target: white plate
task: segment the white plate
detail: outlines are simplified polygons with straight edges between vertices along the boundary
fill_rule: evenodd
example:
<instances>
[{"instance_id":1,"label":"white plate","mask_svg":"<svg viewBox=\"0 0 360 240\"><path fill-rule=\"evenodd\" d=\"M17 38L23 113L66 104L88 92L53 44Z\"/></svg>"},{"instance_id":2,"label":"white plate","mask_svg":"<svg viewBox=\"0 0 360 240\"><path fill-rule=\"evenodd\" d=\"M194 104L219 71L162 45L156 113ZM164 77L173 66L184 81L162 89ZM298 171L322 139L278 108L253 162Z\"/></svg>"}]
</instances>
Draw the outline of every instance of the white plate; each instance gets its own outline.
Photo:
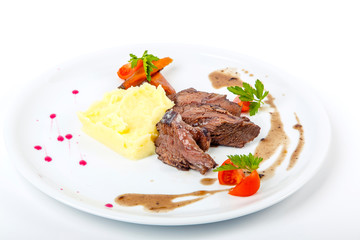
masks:
<instances>
[{"instance_id":1,"label":"white plate","mask_svg":"<svg viewBox=\"0 0 360 240\"><path fill-rule=\"evenodd\" d=\"M328 118L320 103L302 82L274 67L262 62L234 52L198 46L173 44L148 44L127 46L111 49L72 60L53 69L31 83L22 94L17 97L9 113L5 128L5 140L10 157L15 163L21 174L44 193L70 206L99 216L129 222L154 225L187 225L214 222L238 217L255 212L270 206L286 198L310 180L323 163L330 139L330 130ZM227 93L226 89L214 90L207 76L211 71L227 67L237 67L243 80L253 84L259 78L274 97L287 133L291 140L289 152L293 151L297 143L298 132L291 127L296 123L294 112L298 115L305 132L305 145L298 162L292 170L286 172L287 161L277 171L274 177L262 182L259 192L248 198L233 197L224 192L218 193L192 204L164 213L154 213L146 211L140 206L134 207L123 207L114 203L115 196L125 193L153 193L172 194L187 193L199 190L213 190L226 188L217 183L207 186L201 185L200 180L205 177L216 178L216 173L211 172L204 176L195 171L183 172L162 163L155 155L139 161L132 161L125 159L81 132L81 126L75 112L87 109L91 103L102 97L104 93L117 87L120 83L116 73L119 67L127 61L131 52L140 56L145 49L160 57L169 56L174 59L173 63L163 70L163 74L177 91L190 87L209 92ZM250 119L262 127L261 135L241 149L225 147L210 148L209 153L220 164L225 160L227 154L246 154L253 151L260 139L266 135L270 125L268 108ZM73 138L59 143L56 137L60 135L72 134ZM53 160L49 162L43 160L47 153ZM85 160L88 164L84 166L79 164L79 160ZM57 115L52 121L49 117L53 112ZM43 146L42 150L33 149L37 145ZM72 94L73 89L80 92L76 95ZM108 203L112 204L113 208L105 207ZM249 70L248 75L240 69Z\"/></svg>"}]
</instances>

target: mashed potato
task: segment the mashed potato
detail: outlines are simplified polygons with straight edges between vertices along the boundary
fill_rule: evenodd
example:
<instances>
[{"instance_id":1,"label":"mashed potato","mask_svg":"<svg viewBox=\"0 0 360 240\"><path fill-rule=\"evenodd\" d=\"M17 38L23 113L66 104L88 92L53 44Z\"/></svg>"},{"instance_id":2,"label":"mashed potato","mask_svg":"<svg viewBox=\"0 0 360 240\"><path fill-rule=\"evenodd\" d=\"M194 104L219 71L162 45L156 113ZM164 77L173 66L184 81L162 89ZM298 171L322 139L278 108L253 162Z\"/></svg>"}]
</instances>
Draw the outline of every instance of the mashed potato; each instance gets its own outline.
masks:
<instances>
[{"instance_id":1,"label":"mashed potato","mask_svg":"<svg viewBox=\"0 0 360 240\"><path fill-rule=\"evenodd\" d=\"M140 159L146 157L155 153L155 147L154 142L158 135L156 128L156 123L160 121L166 110L172 107L174 103L166 97L166 95L161 85L157 88L147 83L137 87L132 87L126 90L118 89L105 94L104 98L100 101L95 102L87 111L78 113L78 116L83 125L82 130L90 136L127 158L132 159Z\"/></svg>"}]
</instances>

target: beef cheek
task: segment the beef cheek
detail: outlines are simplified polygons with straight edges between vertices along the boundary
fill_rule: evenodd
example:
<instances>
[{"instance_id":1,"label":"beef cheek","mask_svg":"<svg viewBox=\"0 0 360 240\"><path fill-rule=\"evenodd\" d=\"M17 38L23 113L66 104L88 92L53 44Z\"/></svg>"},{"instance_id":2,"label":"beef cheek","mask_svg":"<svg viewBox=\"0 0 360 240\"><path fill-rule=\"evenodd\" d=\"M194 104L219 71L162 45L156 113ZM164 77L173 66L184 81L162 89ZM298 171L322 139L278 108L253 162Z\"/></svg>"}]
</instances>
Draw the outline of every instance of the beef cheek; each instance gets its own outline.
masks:
<instances>
[{"instance_id":1,"label":"beef cheek","mask_svg":"<svg viewBox=\"0 0 360 240\"><path fill-rule=\"evenodd\" d=\"M211 145L222 145L240 148L257 137L260 131L260 127L250 121L248 118L235 116L230 113L221 107L207 104L192 104L183 106L175 105L172 109L181 115L184 122L194 127L204 127L210 132L211 140Z\"/></svg>"},{"instance_id":2,"label":"beef cheek","mask_svg":"<svg viewBox=\"0 0 360 240\"><path fill-rule=\"evenodd\" d=\"M184 122L180 114L170 109L165 114L160 122L156 125L159 135L155 142L156 150L155 150L160 160L167 164L175 167L181 170L187 170L191 169L198 170L201 174L205 174L208 170L213 168L217 165L210 155L203 151L208 149L210 145L210 137L206 129L198 127L192 127Z\"/></svg>"},{"instance_id":3,"label":"beef cheek","mask_svg":"<svg viewBox=\"0 0 360 240\"><path fill-rule=\"evenodd\" d=\"M241 107L238 104L228 100L225 95L218 94L214 93L209 93L195 90L194 88L188 88L177 93L169 96L170 99L178 106L184 106L192 104L195 104L200 105L207 104L215 106L218 106L224 109L230 113L235 116L240 116L241 111Z\"/></svg>"}]
</instances>

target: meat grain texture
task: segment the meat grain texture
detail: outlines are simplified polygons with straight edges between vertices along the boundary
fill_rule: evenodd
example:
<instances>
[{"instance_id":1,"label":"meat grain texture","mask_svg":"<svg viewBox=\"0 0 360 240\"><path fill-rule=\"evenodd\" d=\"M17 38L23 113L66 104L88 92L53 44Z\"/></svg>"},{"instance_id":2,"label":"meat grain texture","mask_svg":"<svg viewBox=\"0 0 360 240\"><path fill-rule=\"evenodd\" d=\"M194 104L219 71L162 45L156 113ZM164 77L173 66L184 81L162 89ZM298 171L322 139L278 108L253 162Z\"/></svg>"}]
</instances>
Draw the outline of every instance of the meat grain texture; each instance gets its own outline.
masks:
<instances>
[{"instance_id":1,"label":"meat grain texture","mask_svg":"<svg viewBox=\"0 0 360 240\"><path fill-rule=\"evenodd\" d=\"M211 146L221 145L240 148L257 137L260 131L260 127L253 123L246 117L240 116L241 111L241 107L237 104L226 99L226 95L198 91L192 88L189 88L168 97L175 102L174 107L166 112L161 121L157 125L159 136L155 142L157 157L164 162L181 170L187 170L191 169L198 170L202 175L217 165L210 155L204 152Z\"/></svg>"},{"instance_id":2,"label":"meat grain texture","mask_svg":"<svg viewBox=\"0 0 360 240\"><path fill-rule=\"evenodd\" d=\"M204 151L208 149L210 145L210 138L206 129L197 127L192 127L184 122L182 120L180 114L172 110L167 111L161 121L157 125L157 129L160 133L155 142L156 152L159 156L158 158L165 163L181 170L187 170L191 169L198 170L201 174L205 174L208 170L213 168L217 165L210 155L204 152Z\"/></svg>"}]
</instances>

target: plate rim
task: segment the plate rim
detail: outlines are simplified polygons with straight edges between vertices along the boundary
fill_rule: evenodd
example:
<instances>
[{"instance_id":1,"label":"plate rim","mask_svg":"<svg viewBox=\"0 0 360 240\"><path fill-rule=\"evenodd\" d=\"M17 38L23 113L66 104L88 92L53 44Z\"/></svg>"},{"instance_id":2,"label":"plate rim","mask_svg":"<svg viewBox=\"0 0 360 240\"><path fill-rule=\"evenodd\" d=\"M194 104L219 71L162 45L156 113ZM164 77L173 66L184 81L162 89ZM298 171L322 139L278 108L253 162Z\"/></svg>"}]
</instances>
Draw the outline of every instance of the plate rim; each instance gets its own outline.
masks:
<instances>
[{"instance_id":1,"label":"plate rim","mask_svg":"<svg viewBox=\"0 0 360 240\"><path fill-rule=\"evenodd\" d=\"M330 140L332 135L330 121L329 117L320 99L311 94L306 95L315 100L319 110L317 113L325 121L322 125L324 131L325 137L321 150L316 153L319 159L316 165L311 168L305 177L298 178L281 190L282 196L275 195L268 197L268 201L264 204L257 205L240 214L235 209L230 215L228 211L226 214L214 214L203 216L196 216L181 218L177 217L175 222L173 217L167 217L155 218L152 216L142 216L122 214L116 211L112 211L108 209L100 210L97 208L60 193L47 184L35 177L35 173L22 164L25 160L13 147L13 143L17 141L12 133L15 126L11 120L16 114L24 99L19 96L25 96L30 93L46 81L47 77L53 75L56 71L56 67L52 67L36 78L31 80L25 84L18 94L11 96L12 100L5 111L5 116L3 126L3 136L6 150L8 154L8 159L13 163L20 174L36 188L50 197L70 207L98 216L121 221L140 224L150 225L173 226L178 226L202 224L217 222L244 216L265 209L274 205L285 199L297 191L311 180L318 171L326 159L326 155L330 146ZM293 83L301 89L306 89L311 93L315 90L308 87L306 83L302 82L298 84L298 78L279 68L271 64L239 52L215 47L192 44L174 43L150 43L148 44L142 43L140 44L127 44L116 47L104 49L94 52L85 54L75 57L57 65L68 67L88 56L92 56L101 55L116 49L147 47L176 46L180 46L184 48L190 48L203 51L235 57L241 56L272 70L272 71L279 72L283 75L290 76L288 82Z\"/></svg>"}]
</instances>

